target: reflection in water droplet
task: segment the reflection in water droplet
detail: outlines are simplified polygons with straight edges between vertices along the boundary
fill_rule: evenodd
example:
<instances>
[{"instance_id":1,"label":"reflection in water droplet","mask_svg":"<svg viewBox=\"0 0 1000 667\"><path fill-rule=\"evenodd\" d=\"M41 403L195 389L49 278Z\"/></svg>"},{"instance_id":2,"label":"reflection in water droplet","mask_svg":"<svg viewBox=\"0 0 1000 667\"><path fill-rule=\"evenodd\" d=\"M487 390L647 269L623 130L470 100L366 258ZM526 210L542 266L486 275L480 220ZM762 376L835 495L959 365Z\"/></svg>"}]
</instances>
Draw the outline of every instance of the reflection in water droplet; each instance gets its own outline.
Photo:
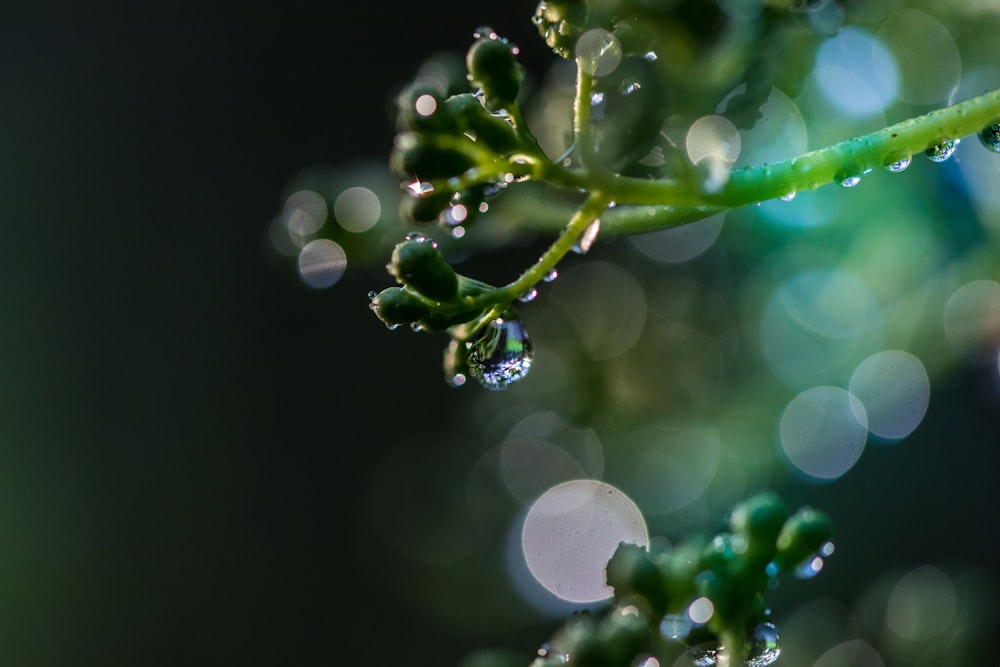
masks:
<instances>
[{"instance_id":1,"label":"reflection in water droplet","mask_svg":"<svg viewBox=\"0 0 1000 667\"><path fill-rule=\"evenodd\" d=\"M789 202L793 200L796 196L796 192L791 191L783 195L779 199L784 202Z\"/></svg>"},{"instance_id":2,"label":"reflection in water droplet","mask_svg":"<svg viewBox=\"0 0 1000 667\"><path fill-rule=\"evenodd\" d=\"M421 243L427 242L429 240L427 236L419 232L409 232L405 237L406 240Z\"/></svg>"},{"instance_id":3,"label":"reflection in water droplet","mask_svg":"<svg viewBox=\"0 0 1000 667\"><path fill-rule=\"evenodd\" d=\"M883 165L888 172L895 173L899 173L907 169L911 162L911 157L909 153L904 151L894 151L887 155L883 161Z\"/></svg>"},{"instance_id":4,"label":"reflection in water droplet","mask_svg":"<svg viewBox=\"0 0 1000 667\"><path fill-rule=\"evenodd\" d=\"M543 282L550 283L557 279L559 274L557 269L551 269L543 278Z\"/></svg>"},{"instance_id":5,"label":"reflection in water droplet","mask_svg":"<svg viewBox=\"0 0 1000 667\"><path fill-rule=\"evenodd\" d=\"M846 188L851 188L856 186L860 183L862 174L862 169L857 163L849 163L836 172L833 180L840 186Z\"/></svg>"},{"instance_id":6,"label":"reflection in water droplet","mask_svg":"<svg viewBox=\"0 0 1000 667\"><path fill-rule=\"evenodd\" d=\"M991 151L996 153L1000 153L1000 120L983 128L978 134L979 139L984 146Z\"/></svg>"},{"instance_id":7,"label":"reflection in water droplet","mask_svg":"<svg viewBox=\"0 0 1000 667\"><path fill-rule=\"evenodd\" d=\"M689 648L688 652L691 658L693 667L713 667L719 664L721 654L723 650L722 647L715 645L702 645Z\"/></svg>"},{"instance_id":8,"label":"reflection in water droplet","mask_svg":"<svg viewBox=\"0 0 1000 667\"><path fill-rule=\"evenodd\" d=\"M475 334L473 338L466 342L468 364L470 375L487 389L496 390L503 389L525 376L531 367L533 360L533 345L524 323L518 318L506 315L492 321Z\"/></svg>"},{"instance_id":9,"label":"reflection in water droplet","mask_svg":"<svg viewBox=\"0 0 1000 667\"><path fill-rule=\"evenodd\" d=\"M578 254L586 254L591 248L597 237L600 230L600 219L595 219L579 236L572 247L572 251Z\"/></svg>"},{"instance_id":10,"label":"reflection in water droplet","mask_svg":"<svg viewBox=\"0 0 1000 667\"><path fill-rule=\"evenodd\" d=\"M766 667L774 663L778 658L781 651L779 642L780 638L776 626L769 622L759 624L753 629L748 638L748 652L745 663L747 667Z\"/></svg>"},{"instance_id":11,"label":"reflection in water droplet","mask_svg":"<svg viewBox=\"0 0 1000 667\"><path fill-rule=\"evenodd\" d=\"M622 84L622 88L621 92L623 96L627 96L640 89L641 89L641 84L636 81L627 80Z\"/></svg>"},{"instance_id":12,"label":"reflection in water droplet","mask_svg":"<svg viewBox=\"0 0 1000 667\"><path fill-rule=\"evenodd\" d=\"M937 140L925 150L925 155L934 162L943 162L951 158L955 151L957 146L961 141L958 139L948 139L942 138Z\"/></svg>"},{"instance_id":13,"label":"reflection in water droplet","mask_svg":"<svg viewBox=\"0 0 1000 667\"><path fill-rule=\"evenodd\" d=\"M538 295L538 290L534 288L531 288L518 297L518 301L525 303L533 301Z\"/></svg>"}]
</instances>

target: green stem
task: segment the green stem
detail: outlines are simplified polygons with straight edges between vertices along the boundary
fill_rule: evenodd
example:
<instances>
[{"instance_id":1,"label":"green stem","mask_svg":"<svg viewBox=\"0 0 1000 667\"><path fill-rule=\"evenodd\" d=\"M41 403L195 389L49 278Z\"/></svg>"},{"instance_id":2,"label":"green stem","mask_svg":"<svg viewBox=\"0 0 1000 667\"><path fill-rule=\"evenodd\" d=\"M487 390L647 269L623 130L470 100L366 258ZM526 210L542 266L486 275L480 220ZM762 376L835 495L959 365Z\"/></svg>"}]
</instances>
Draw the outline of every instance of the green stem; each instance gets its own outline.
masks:
<instances>
[{"instance_id":1,"label":"green stem","mask_svg":"<svg viewBox=\"0 0 1000 667\"><path fill-rule=\"evenodd\" d=\"M596 176L597 172L596 166L597 162L591 127L591 114L593 77L587 70L579 57L577 63L576 93L574 101L574 115L573 122L574 138L580 157L584 172L587 176ZM593 185L592 178L589 185Z\"/></svg>"},{"instance_id":2,"label":"green stem","mask_svg":"<svg viewBox=\"0 0 1000 667\"><path fill-rule=\"evenodd\" d=\"M574 214L563 232L538 260L515 281L502 288L499 292L503 298L512 301L525 293L542 280L562 259L572 248L581 234L596 220L600 217L612 199L596 190Z\"/></svg>"},{"instance_id":3,"label":"green stem","mask_svg":"<svg viewBox=\"0 0 1000 667\"><path fill-rule=\"evenodd\" d=\"M864 172L882 168L888 156L918 155L940 139L957 139L977 132L1000 117L1000 89L990 92L862 136L779 162L745 167L732 171L726 184L717 192L707 192L701 184L675 179L649 180L549 165L545 174L554 184L569 188L599 188L619 205L628 204L692 208L708 206L718 210L774 199L788 194L812 189L834 182L837 172L846 165L854 163ZM623 211L615 216L620 228L635 231L657 229L640 224L642 217L649 215L648 210L639 209L630 213ZM577 108L577 123L589 120L589 109L584 117ZM683 217L698 212L692 209L684 213ZM624 217L636 216L626 223Z\"/></svg>"}]
</instances>

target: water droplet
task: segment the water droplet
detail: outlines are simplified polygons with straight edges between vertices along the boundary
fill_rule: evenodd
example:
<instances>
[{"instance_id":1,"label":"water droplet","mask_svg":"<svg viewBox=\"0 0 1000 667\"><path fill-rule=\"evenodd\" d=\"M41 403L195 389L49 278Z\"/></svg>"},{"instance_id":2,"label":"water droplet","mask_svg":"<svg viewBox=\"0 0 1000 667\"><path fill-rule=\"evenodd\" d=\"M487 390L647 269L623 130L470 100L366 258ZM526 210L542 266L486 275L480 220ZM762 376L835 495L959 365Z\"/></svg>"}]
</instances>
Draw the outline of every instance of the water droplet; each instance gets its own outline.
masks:
<instances>
[{"instance_id":1,"label":"water droplet","mask_svg":"<svg viewBox=\"0 0 1000 667\"><path fill-rule=\"evenodd\" d=\"M908 152L900 151L896 151L887 155L883 161L883 165L890 173L899 173L907 169L911 162L911 157Z\"/></svg>"},{"instance_id":2,"label":"water droplet","mask_svg":"<svg viewBox=\"0 0 1000 667\"><path fill-rule=\"evenodd\" d=\"M580 67L590 74L598 77L607 75L616 69L622 60L623 50L618 38L609 31L599 28L595 28L586 32L578 38L575 48L575 54Z\"/></svg>"},{"instance_id":3,"label":"water droplet","mask_svg":"<svg viewBox=\"0 0 1000 667\"><path fill-rule=\"evenodd\" d=\"M643 58L648 61L652 62L657 60L658 58L657 54L653 51L649 51L644 54Z\"/></svg>"},{"instance_id":4,"label":"water droplet","mask_svg":"<svg viewBox=\"0 0 1000 667\"><path fill-rule=\"evenodd\" d=\"M465 343L467 350L467 361L470 375L487 389L496 390L503 389L525 376L531 367L533 360L533 345L524 323L518 317L505 314L486 325Z\"/></svg>"},{"instance_id":5,"label":"water droplet","mask_svg":"<svg viewBox=\"0 0 1000 667\"><path fill-rule=\"evenodd\" d=\"M533 301L538 295L538 290L534 288L531 288L519 296L518 299L521 302L525 303Z\"/></svg>"},{"instance_id":6,"label":"water droplet","mask_svg":"<svg viewBox=\"0 0 1000 667\"><path fill-rule=\"evenodd\" d=\"M817 554L813 554L797 566L795 570L795 576L801 579L810 579L816 576L823 568L825 563L822 557Z\"/></svg>"},{"instance_id":7,"label":"water droplet","mask_svg":"<svg viewBox=\"0 0 1000 667\"><path fill-rule=\"evenodd\" d=\"M493 40L498 40L498 35L492 28L488 26L478 26L473 33L474 39L480 39L484 37Z\"/></svg>"},{"instance_id":8,"label":"water droplet","mask_svg":"<svg viewBox=\"0 0 1000 667\"><path fill-rule=\"evenodd\" d=\"M849 163L836 172L833 180L840 186L846 188L851 188L857 186L861 181L862 169L857 163Z\"/></svg>"},{"instance_id":9,"label":"water droplet","mask_svg":"<svg viewBox=\"0 0 1000 667\"><path fill-rule=\"evenodd\" d=\"M553 648L549 643L544 643L537 651L537 655L543 665L559 665L568 663L569 656L565 653Z\"/></svg>"},{"instance_id":10,"label":"water droplet","mask_svg":"<svg viewBox=\"0 0 1000 667\"><path fill-rule=\"evenodd\" d=\"M621 93L623 96L627 96L633 93L638 90L642 87L639 82L627 80L623 82L622 87Z\"/></svg>"},{"instance_id":11,"label":"water droplet","mask_svg":"<svg viewBox=\"0 0 1000 667\"><path fill-rule=\"evenodd\" d=\"M662 619L659 627L661 636L666 640L675 641L679 641L685 639L692 629L692 622L686 614L667 614Z\"/></svg>"},{"instance_id":12,"label":"water droplet","mask_svg":"<svg viewBox=\"0 0 1000 667\"><path fill-rule=\"evenodd\" d=\"M394 323L390 324L386 323L386 328L391 331L398 329L400 325L398 323Z\"/></svg>"},{"instance_id":13,"label":"water droplet","mask_svg":"<svg viewBox=\"0 0 1000 667\"><path fill-rule=\"evenodd\" d=\"M543 277L543 281L547 283L551 283L557 279L559 274L557 269L552 269Z\"/></svg>"},{"instance_id":14,"label":"water droplet","mask_svg":"<svg viewBox=\"0 0 1000 667\"><path fill-rule=\"evenodd\" d=\"M773 561L768 563L765 569L766 574L770 577L777 577L780 572L780 566L775 562Z\"/></svg>"},{"instance_id":15,"label":"water droplet","mask_svg":"<svg viewBox=\"0 0 1000 667\"><path fill-rule=\"evenodd\" d=\"M925 150L925 154L932 162L943 162L951 158L955 151L957 146L961 141L958 139L945 139L943 138L936 141Z\"/></svg>"},{"instance_id":16,"label":"water droplet","mask_svg":"<svg viewBox=\"0 0 1000 667\"><path fill-rule=\"evenodd\" d=\"M410 322L410 328L413 332L418 333L424 331L424 327L418 322Z\"/></svg>"},{"instance_id":17,"label":"water droplet","mask_svg":"<svg viewBox=\"0 0 1000 667\"><path fill-rule=\"evenodd\" d=\"M429 241L428 237L422 233L418 232L411 232L405 235L405 240L420 243L424 243Z\"/></svg>"},{"instance_id":18,"label":"water droplet","mask_svg":"<svg viewBox=\"0 0 1000 667\"><path fill-rule=\"evenodd\" d=\"M776 626L769 622L759 623L752 631L748 639L748 651L745 663L747 667L766 667L773 664L778 658L781 651L779 642L780 638Z\"/></svg>"},{"instance_id":19,"label":"water droplet","mask_svg":"<svg viewBox=\"0 0 1000 667\"><path fill-rule=\"evenodd\" d=\"M585 254L590 250L598 235L600 230L600 219L595 219L579 236L572 247L573 252L580 254Z\"/></svg>"},{"instance_id":20,"label":"water droplet","mask_svg":"<svg viewBox=\"0 0 1000 667\"><path fill-rule=\"evenodd\" d=\"M368 297L370 302L374 302L378 294L375 290L370 290L368 293Z\"/></svg>"},{"instance_id":21,"label":"water droplet","mask_svg":"<svg viewBox=\"0 0 1000 667\"><path fill-rule=\"evenodd\" d=\"M692 660L693 667L714 667L719 664L721 655L723 650L720 646L712 644L689 647L688 652Z\"/></svg>"},{"instance_id":22,"label":"water droplet","mask_svg":"<svg viewBox=\"0 0 1000 667\"><path fill-rule=\"evenodd\" d=\"M796 196L796 192L791 191L780 197L780 200L784 202L789 202L793 200Z\"/></svg>"},{"instance_id":23,"label":"water droplet","mask_svg":"<svg viewBox=\"0 0 1000 667\"><path fill-rule=\"evenodd\" d=\"M991 151L996 153L1000 153L1000 120L987 126L981 130L978 134L979 139L984 146Z\"/></svg>"}]
</instances>

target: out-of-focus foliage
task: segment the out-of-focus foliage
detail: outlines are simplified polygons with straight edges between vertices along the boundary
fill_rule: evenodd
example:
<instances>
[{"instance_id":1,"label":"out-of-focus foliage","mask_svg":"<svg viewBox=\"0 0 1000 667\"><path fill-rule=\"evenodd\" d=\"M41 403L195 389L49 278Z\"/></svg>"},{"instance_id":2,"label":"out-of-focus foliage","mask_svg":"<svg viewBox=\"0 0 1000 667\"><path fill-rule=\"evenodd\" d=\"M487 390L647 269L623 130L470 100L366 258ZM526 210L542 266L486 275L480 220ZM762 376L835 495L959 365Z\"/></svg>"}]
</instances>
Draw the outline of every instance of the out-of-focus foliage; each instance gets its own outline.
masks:
<instances>
[{"instance_id":1,"label":"out-of-focus foliage","mask_svg":"<svg viewBox=\"0 0 1000 667\"><path fill-rule=\"evenodd\" d=\"M372 487L367 511L379 542L416 607L453 631L494 637L506 625L540 641L550 620L576 608L539 587L524 564L520 526L528 507L547 490L572 479L603 479L635 501L653 534L671 541L710 524L737 500L766 487L822 497L843 533L824 597L779 610L786 664L942 665L968 663L997 609L988 591L998 585L976 554L950 554L947 546L904 555L880 550L897 530L920 533L907 544L948 541L940 525L894 512L938 483L969 526L990 526L985 508L962 505L964 480L934 477L935 457L956 457L978 466L996 435L967 427L962 441L934 442L920 430L939 383L962 368L990 377L989 401L1000 395L1000 157L968 136L951 159L938 164L917 154L904 173L866 172L852 188L826 187L664 231L621 238L600 236L587 257L571 256L521 311L535 342L535 371L503 394L464 388L440 411L440 430L386 451ZM1000 13L979 2L717 2L640 2L633 28L621 39L643 44L656 58L624 59L621 70L601 81L593 110L600 135L620 144L614 167L663 173L684 150L687 134L700 118L722 116L740 131L737 165L784 159L1000 86ZM289 184L289 200L271 229L275 251L295 259L308 283L307 249L324 242L340 249L321 266L371 272L373 289L384 281L381 265L412 226L397 215L403 194L379 155L372 162L306 172ZM579 202L535 183L518 183L485 195L474 224L423 228L461 273L495 282L512 281ZM528 71L521 101L529 126L552 158L570 149L574 66L554 55L545 71ZM445 54L418 67L415 80L444 94L467 91L461 54ZM636 83L659 112L655 128L634 127L621 91ZM393 355L389 338L373 340L368 354ZM405 369L409 392L441 376L416 376ZM426 343L427 355L440 355L441 339ZM880 506L881 492L896 499Z\"/></svg>"}]
</instances>

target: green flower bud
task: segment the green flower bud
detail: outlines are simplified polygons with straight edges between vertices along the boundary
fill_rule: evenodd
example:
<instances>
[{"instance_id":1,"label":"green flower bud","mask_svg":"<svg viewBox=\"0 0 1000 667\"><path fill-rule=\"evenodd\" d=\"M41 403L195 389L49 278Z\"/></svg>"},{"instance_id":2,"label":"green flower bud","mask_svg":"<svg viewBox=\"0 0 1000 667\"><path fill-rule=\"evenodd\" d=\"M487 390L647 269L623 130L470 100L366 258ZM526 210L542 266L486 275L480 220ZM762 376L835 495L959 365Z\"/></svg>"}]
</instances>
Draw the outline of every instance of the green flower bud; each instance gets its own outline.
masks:
<instances>
[{"instance_id":1,"label":"green flower bud","mask_svg":"<svg viewBox=\"0 0 1000 667\"><path fill-rule=\"evenodd\" d=\"M434 132L444 134L460 134L459 124L456 118L447 112L442 95L437 90L418 83L412 83L397 96L396 102L399 110L398 119L399 130L407 129L424 132Z\"/></svg>"},{"instance_id":2,"label":"green flower bud","mask_svg":"<svg viewBox=\"0 0 1000 667\"><path fill-rule=\"evenodd\" d=\"M587 27L587 16L588 12L587 3L583 0L541 0L537 6L532 21L547 44L555 53L568 60L574 60L574 48L577 40Z\"/></svg>"},{"instance_id":3,"label":"green flower bud","mask_svg":"<svg viewBox=\"0 0 1000 667\"><path fill-rule=\"evenodd\" d=\"M428 223L437 220L442 212L449 206L452 196L452 192L448 190L436 190L420 195L407 195L402 198L399 209L400 216L404 219L419 223Z\"/></svg>"},{"instance_id":4,"label":"green flower bud","mask_svg":"<svg viewBox=\"0 0 1000 667\"><path fill-rule=\"evenodd\" d=\"M831 539L831 527L829 517L824 513L806 507L799 510L786 521L776 541L777 554L775 560L779 568L783 569L788 566L799 564L820 551L823 546Z\"/></svg>"},{"instance_id":5,"label":"green flower bud","mask_svg":"<svg viewBox=\"0 0 1000 667\"><path fill-rule=\"evenodd\" d=\"M789 515L787 508L777 495L770 493L763 493L750 498L737 505L732 511L729 520L732 531L745 536L748 542L748 556L756 562L767 562L773 558L776 541Z\"/></svg>"},{"instance_id":6,"label":"green flower bud","mask_svg":"<svg viewBox=\"0 0 1000 667\"><path fill-rule=\"evenodd\" d=\"M391 327L414 322L427 315L430 311L427 305L411 294L399 287L389 287L373 297L369 306L382 322Z\"/></svg>"},{"instance_id":7,"label":"green flower bud","mask_svg":"<svg viewBox=\"0 0 1000 667\"><path fill-rule=\"evenodd\" d=\"M407 240L396 245L393 251L389 268L390 272L399 282L408 286L427 298L442 302L446 302L455 298L458 292L458 278L456 273L443 257L435 243L425 240Z\"/></svg>"},{"instance_id":8,"label":"green flower bud","mask_svg":"<svg viewBox=\"0 0 1000 667\"><path fill-rule=\"evenodd\" d=\"M470 82L475 86L481 87L484 93L487 107L493 110L504 108L514 103L517 97L523 75L522 67L516 61L514 48L504 39L483 37L473 43L467 54L466 60Z\"/></svg>"},{"instance_id":9,"label":"green flower bud","mask_svg":"<svg viewBox=\"0 0 1000 667\"><path fill-rule=\"evenodd\" d=\"M662 614L666 607L666 592L661 574L650 553L643 547L633 544L621 543L608 563L606 570L606 581L614 590L615 599L620 600L632 595L638 595L646 599L656 612Z\"/></svg>"},{"instance_id":10,"label":"green flower bud","mask_svg":"<svg viewBox=\"0 0 1000 667\"><path fill-rule=\"evenodd\" d=\"M452 115L461 126L462 130L471 132L475 137L476 141L498 154L505 154L517 149L519 141L511 124L505 120L487 110L475 95L468 93L453 96L444 102L444 106L448 114Z\"/></svg>"},{"instance_id":11,"label":"green flower bud","mask_svg":"<svg viewBox=\"0 0 1000 667\"><path fill-rule=\"evenodd\" d=\"M398 134L396 143L390 156L390 169L401 178L417 178L425 180L444 179L458 176L476 164L475 160L465 152L452 147L443 147L413 133Z\"/></svg>"}]
</instances>

